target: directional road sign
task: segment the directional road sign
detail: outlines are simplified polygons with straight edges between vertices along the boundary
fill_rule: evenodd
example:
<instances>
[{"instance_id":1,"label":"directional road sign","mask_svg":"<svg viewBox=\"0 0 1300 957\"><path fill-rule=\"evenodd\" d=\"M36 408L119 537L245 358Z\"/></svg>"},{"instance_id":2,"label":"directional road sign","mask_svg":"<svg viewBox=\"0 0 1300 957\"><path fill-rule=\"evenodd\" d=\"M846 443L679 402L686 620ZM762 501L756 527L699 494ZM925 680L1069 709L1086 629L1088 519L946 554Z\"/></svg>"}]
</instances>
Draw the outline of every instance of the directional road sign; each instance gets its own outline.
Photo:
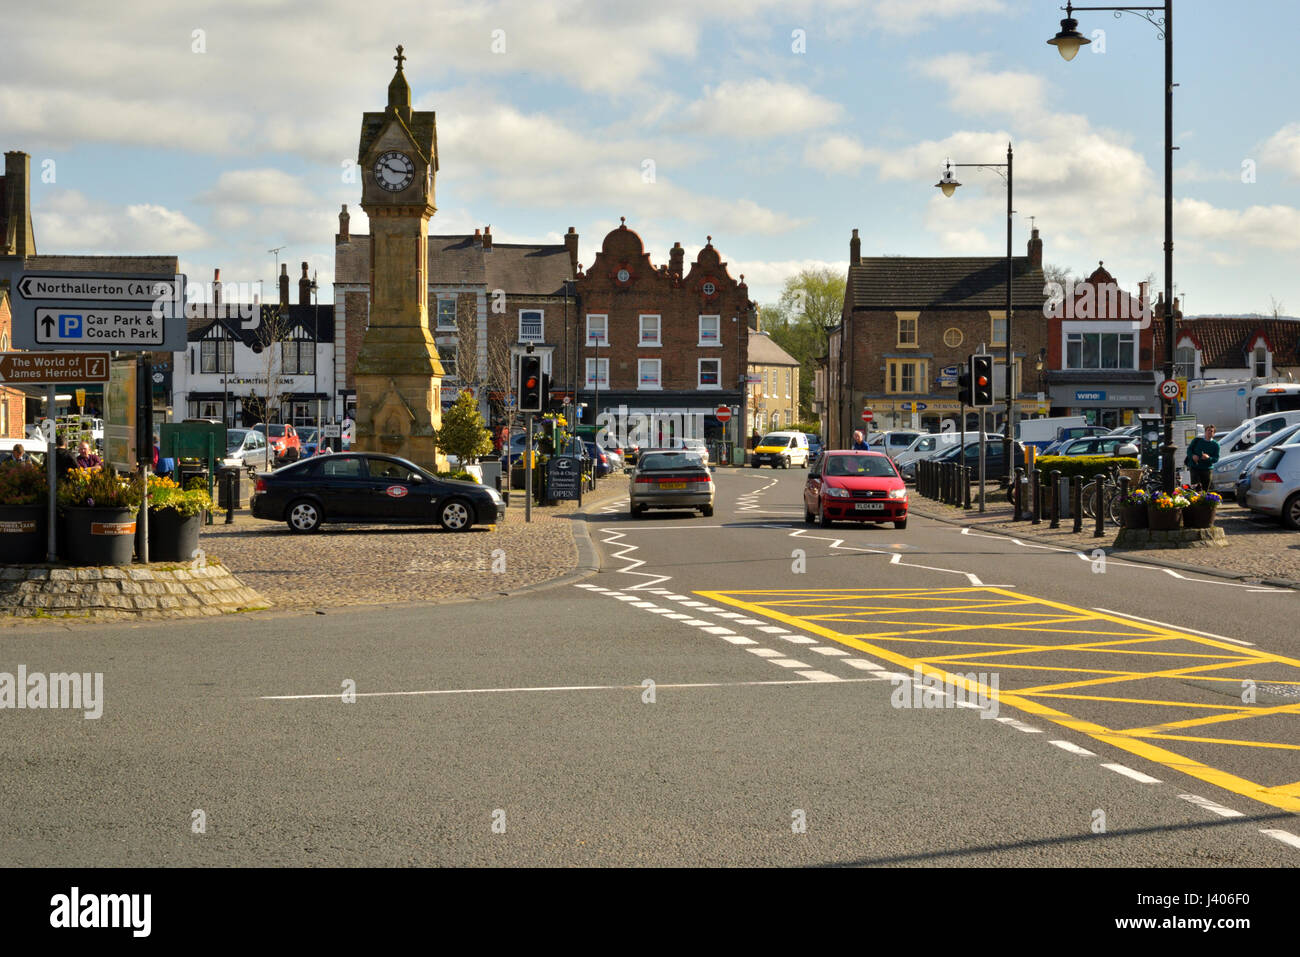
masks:
<instances>
[{"instance_id":1,"label":"directional road sign","mask_svg":"<svg viewBox=\"0 0 1300 957\"><path fill-rule=\"evenodd\" d=\"M92 382L107 382L109 378L109 355L104 353L30 352L0 353L0 382L7 384L31 385L74 384Z\"/></svg>"},{"instance_id":2,"label":"directional road sign","mask_svg":"<svg viewBox=\"0 0 1300 957\"><path fill-rule=\"evenodd\" d=\"M14 283L12 340L15 347L26 349L48 348L81 351L102 350L178 352L186 349L185 293L183 276L117 275L85 273L39 273L25 273Z\"/></svg>"}]
</instances>

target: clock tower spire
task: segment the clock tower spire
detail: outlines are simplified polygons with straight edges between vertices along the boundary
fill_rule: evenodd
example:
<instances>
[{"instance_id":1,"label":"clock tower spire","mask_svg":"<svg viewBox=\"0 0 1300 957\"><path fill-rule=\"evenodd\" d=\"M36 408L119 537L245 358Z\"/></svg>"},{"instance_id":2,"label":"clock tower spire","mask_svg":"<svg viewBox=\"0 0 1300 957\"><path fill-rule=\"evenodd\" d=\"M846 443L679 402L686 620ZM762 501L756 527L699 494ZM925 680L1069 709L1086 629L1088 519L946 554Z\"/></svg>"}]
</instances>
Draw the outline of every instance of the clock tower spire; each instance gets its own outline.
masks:
<instances>
[{"instance_id":1,"label":"clock tower spire","mask_svg":"<svg viewBox=\"0 0 1300 957\"><path fill-rule=\"evenodd\" d=\"M364 176L361 204L370 219L370 304L369 325L359 353L354 374L357 392L356 446L361 450L393 453L435 471L440 462L432 436L440 426L442 366L427 322L427 224L434 211L434 183L437 161L435 113L411 111L410 90L403 72L404 48L397 46L397 70L388 88L388 104L384 111L364 113L357 159Z\"/></svg>"}]
</instances>

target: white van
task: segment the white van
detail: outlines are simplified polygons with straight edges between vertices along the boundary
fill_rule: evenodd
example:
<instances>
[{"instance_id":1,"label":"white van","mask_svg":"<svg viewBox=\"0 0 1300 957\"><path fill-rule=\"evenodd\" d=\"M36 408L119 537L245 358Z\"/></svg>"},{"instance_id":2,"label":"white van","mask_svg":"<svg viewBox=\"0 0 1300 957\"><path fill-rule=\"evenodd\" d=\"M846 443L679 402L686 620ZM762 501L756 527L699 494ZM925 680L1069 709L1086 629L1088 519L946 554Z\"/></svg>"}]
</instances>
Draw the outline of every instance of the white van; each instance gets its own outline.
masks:
<instances>
[{"instance_id":1,"label":"white van","mask_svg":"<svg viewBox=\"0 0 1300 957\"><path fill-rule=\"evenodd\" d=\"M946 449L962 443L963 434L955 432L921 434L909 445L893 458L900 471L920 460L931 458ZM979 432L968 432L964 434L965 444L978 444Z\"/></svg>"},{"instance_id":2,"label":"white van","mask_svg":"<svg viewBox=\"0 0 1300 957\"><path fill-rule=\"evenodd\" d=\"M810 451L807 436L804 432L786 431L770 432L760 439L752 453L751 467L757 468L763 465L770 465L774 468L789 468L795 464L807 468L810 463Z\"/></svg>"}]
</instances>

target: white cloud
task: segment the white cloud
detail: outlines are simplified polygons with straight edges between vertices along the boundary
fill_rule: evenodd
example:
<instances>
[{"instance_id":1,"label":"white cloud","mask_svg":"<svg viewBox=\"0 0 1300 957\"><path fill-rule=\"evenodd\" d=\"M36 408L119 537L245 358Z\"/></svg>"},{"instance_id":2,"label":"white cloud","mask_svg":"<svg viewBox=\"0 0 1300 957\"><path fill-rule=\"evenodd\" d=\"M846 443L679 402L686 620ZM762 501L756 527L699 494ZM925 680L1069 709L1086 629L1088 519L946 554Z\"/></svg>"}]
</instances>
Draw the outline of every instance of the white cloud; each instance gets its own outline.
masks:
<instances>
[{"instance_id":1,"label":"white cloud","mask_svg":"<svg viewBox=\"0 0 1300 957\"><path fill-rule=\"evenodd\" d=\"M683 109L680 123L687 129L707 132L712 136L734 136L744 138L764 138L820 128L837 121L843 115L843 109L837 104L810 91L806 87L759 78L725 83L705 88L703 97Z\"/></svg>"},{"instance_id":2,"label":"white cloud","mask_svg":"<svg viewBox=\"0 0 1300 957\"><path fill-rule=\"evenodd\" d=\"M252 204L282 206L299 204L304 205L316 204L317 200L303 185L300 178L273 167L259 169L232 170L221 173L213 187L196 198L200 202L219 205L232 204Z\"/></svg>"},{"instance_id":3,"label":"white cloud","mask_svg":"<svg viewBox=\"0 0 1300 957\"><path fill-rule=\"evenodd\" d=\"M1175 219L1179 233L1196 239L1225 241L1273 249L1300 249L1300 211L1294 207L1280 205L1254 206L1239 210L1217 208L1202 200L1185 199L1176 202Z\"/></svg>"},{"instance_id":4,"label":"white cloud","mask_svg":"<svg viewBox=\"0 0 1300 957\"><path fill-rule=\"evenodd\" d=\"M1272 168L1281 169L1290 181L1300 179L1300 122L1293 122L1281 128L1268 139L1260 148L1261 165L1267 170Z\"/></svg>"},{"instance_id":5,"label":"white cloud","mask_svg":"<svg viewBox=\"0 0 1300 957\"><path fill-rule=\"evenodd\" d=\"M876 0L869 5L872 17L877 24L888 31L903 33L912 33L961 16L1005 13L1006 5L1000 0L928 0L922 3L917 0Z\"/></svg>"},{"instance_id":6,"label":"white cloud","mask_svg":"<svg viewBox=\"0 0 1300 957\"><path fill-rule=\"evenodd\" d=\"M803 162L813 168L832 173L846 173L860 170L872 162L873 156L882 156L882 153L870 151L855 138L840 134L834 134L808 144L804 151Z\"/></svg>"},{"instance_id":7,"label":"white cloud","mask_svg":"<svg viewBox=\"0 0 1300 957\"><path fill-rule=\"evenodd\" d=\"M62 190L47 194L48 198L33 208L33 224L40 251L65 253L172 254L205 246L210 237L183 213L155 204L131 204L119 206L92 201L75 190Z\"/></svg>"}]
</instances>

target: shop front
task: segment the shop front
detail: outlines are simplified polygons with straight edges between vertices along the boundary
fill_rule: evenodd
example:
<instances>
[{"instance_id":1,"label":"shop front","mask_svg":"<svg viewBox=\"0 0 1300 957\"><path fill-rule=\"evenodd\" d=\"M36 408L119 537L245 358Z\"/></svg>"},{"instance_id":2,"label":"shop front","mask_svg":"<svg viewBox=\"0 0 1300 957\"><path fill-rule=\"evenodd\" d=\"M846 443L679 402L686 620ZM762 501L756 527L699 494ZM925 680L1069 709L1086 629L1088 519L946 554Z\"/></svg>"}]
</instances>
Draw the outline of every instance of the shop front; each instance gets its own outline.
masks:
<instances>
[{"instance_id":1,"label":"shop front","mask_svg":"<svg viewBox=\"0 0 1300 957\"><path fill-rule=\"evenodd\" d=\"M1052 415L1083 415L1089 424L1107 428L1118 428L1134 424L1138 413L1159 412L1159 404L1156 394L1157 381L1154 372L1136 370L1102 379L1059 373L1049 374L1049 391Z\"/></svg>"}]
</instances>

